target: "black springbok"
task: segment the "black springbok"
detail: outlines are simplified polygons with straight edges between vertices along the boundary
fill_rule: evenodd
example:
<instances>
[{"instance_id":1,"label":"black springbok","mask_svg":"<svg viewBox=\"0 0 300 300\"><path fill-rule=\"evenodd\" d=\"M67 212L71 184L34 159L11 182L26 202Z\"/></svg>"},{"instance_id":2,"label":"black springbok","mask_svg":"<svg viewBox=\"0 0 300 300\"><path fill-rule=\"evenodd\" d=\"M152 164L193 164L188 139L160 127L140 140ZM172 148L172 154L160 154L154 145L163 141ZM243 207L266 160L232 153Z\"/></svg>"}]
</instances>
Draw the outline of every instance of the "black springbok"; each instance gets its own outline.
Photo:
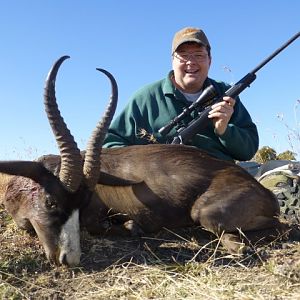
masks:
<instances>
[{"instance_id":1,"label":"black springbok","mask_svg":"<svg viewBox=\"0 0 300 300\"><path fill-rule=\"evenodd\" d=\"M202 151L193 147L181 145L165 145L157 144L106 149L101 149L101 144L114 113L117 100L117 85L112 75L101 69L109 78L112 84L112 92L111 101L105 116L93 132L84 155L80 152L58 109L55 96L55 80L60 65L68 57L62 57L55 63L48 76L45 89L45 104L47 115L60 150L60 155L45 155L35 162L27 161L0 161L0 172L15 175L8 184L4 202L5 207L20 227L27 229L34 228L49 260L58 264L77 265L80 260L79 222L92 233L113 232L115 228L110 221L113 216L121 219L125 226L119 227L132 231L138 228L145 232L155 232L163 227L174 228L198 224L219 237L227 250L232 253L242 253L248 248L240 238L239 232L259 232L263 235L282 232L288 228L278 220L279 212L279 205L273 194L261 185L243 169L233 163L220 160L211 157Z\"/></svg>"},{"instance_id":2,"label":"black springbok","mask_svg":"<svg viewBox=\"0 0 300 300\"><path fill-rule=\"evenodd\" d=\"M92 195L100 173L100 160L101 146L107 130L115 111L117 103L117 85L112 75L104 69L96 69L107 75L112 85L112 94L109 105L106 110L105 114L94 130L87 145L84 160L74 139L60 114L55 97L55 83L58 70L63 61L70 56L63 56L52 67L47 77L44 92L44 102L46 112L60 151L60 156L49 155L41 158L36 161L0 161L0 172L12 175L18 175L10 180L7 186L3 202L4 206L12 216L19 227L30 231L34 229L45 250L48 259L52 262L70 265L76 265L80 262L79 217L79 210L88 200Z\"/></svg>"}]
</instances>

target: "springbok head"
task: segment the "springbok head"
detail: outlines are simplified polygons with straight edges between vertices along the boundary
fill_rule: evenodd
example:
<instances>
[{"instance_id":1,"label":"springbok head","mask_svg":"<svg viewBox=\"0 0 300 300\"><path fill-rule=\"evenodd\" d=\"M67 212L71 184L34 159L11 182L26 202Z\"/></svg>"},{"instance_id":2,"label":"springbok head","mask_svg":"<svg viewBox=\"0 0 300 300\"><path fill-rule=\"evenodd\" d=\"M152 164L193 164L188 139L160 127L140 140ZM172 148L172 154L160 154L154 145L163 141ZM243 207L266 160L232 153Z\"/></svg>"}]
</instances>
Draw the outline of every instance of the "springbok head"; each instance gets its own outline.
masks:
<instances>
[{"instance_id":1,"label":"springbok head","mask_svg":"<svg viewBox=\"0 0 300 300\"><path fill-rule=\"evenodd\" d=\"M55 62L47 77L44 92L44 101L46 113L60 151L60 156L47 155L42 157L36 161L0 161L0 172L17 176L12 179L8 185L4 202L6 208L12 215L19 226L24 228L33 227L39 239L45 250L48 259L53 263L74 266L80 262L80 254L79 209L89 201L99 177L100 173L100 160L102 143L115 111L117 103L118 93L116 81L110 73L102 69L97 69L105 74L110 80L112 88L112 93L109 104L104 115L95 128L88 142L84 158L59 111L56 100L55 91L55 83L58 70L62 62L70 56L63 56Z\"/></svg>"}]
</instances>

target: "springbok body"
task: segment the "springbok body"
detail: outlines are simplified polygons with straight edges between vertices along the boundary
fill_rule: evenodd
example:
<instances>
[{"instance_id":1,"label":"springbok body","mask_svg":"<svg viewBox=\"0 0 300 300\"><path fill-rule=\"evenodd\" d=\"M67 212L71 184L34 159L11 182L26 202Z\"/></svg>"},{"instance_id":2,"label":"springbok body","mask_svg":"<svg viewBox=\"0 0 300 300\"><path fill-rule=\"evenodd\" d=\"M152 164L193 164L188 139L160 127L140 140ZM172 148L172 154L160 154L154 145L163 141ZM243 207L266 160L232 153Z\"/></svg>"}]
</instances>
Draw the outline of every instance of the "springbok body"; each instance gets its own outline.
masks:
<instances>
[{"instance_id":1,"label":"springbok body","mask_svg":"<svg viewBox=\"0 0 300 300\"><path fill-rule=\"evenodd\" d=\"M44 247L50 261L72 265L78 264L80 258L79 235L79 210L81 215L81 223L92 233L100 233L107 229L111 215L122 215L125 222L131 220L145 232L153 232L165 227L172 228L199 224L216 235L221 236L225 247L231 252L239 252L243 246L236 233L240 230L245 232L272 229L281 231L284 226L278 221L279 205L273 194L262 186L244 170L232 163L214 159L200 150L193 147L180 145L162 145L132 146L123 148L101 149L101 143L115 109L107 108L107 118L96 129L88 145L85 155L81 155L65 125L57 107L54 92L55 77L59 66L65 58L61 58L54 66L47 80L45 103L48 117L61 151L61 156L50 155L42 157L36 162L0 162L0 172L16 175L9 183L4 201L5 206L20 226L26 229L33 227ZM113 94L110 107L116 107L116 85L112 77L108 75L112 82ZM69 153L75 153L76 160L64 157Z\"/></svg>"},{"instance_id":2,"label":"springbok body","mask_svg":"<svg viewBox=\"0 0 300 300\"><path fill-rule=\"evenodd\" d=\"M126 215L137 223L144 231L151 232L159 230L163 227L175 227L191 225L192 223L200 224L210 231L218 235L224 232L234 232L239 228L245 231L269 228L278 222L276 217L279 213L279 205L273 194L262 186L244 170L232 163L215 159L194 147L178 145L148 145L114 149L103 149L101 157L102 172L131 180L134 184L119 186L109 186L101 184L96 185L96 191L100 201L108 208Z\"/></svg>"}]
</instances>

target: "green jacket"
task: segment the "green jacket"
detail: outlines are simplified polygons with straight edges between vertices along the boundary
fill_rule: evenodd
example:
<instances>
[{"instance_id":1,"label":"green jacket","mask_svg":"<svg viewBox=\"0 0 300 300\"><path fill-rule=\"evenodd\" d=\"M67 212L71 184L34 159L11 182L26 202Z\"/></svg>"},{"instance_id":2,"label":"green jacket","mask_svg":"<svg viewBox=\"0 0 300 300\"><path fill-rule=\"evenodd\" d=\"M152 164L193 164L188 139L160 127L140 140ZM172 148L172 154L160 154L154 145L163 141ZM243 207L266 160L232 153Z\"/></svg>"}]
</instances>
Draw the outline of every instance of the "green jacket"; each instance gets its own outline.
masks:
<instances>
[{"instance_id":1,"label":"green jacket","mask_svg":"<svg viewBox=\"0 0 300 300\"><path fill-rule=\"evenodd\" d=\"M106 136L103 147L107 148L111 147L135 145L144 145L152 142L151 135L159 143L171 143L177 132L174 127L166 136L162 136L157 130L169 123L172 119L181 113L183 109L191 105L191 102L187 101L183 95L172 83L170 79L171 71L168 77L146 86L137 91L132 97L124 109L113 121ZM212 121L210 121L208 126L196 135L195 135L190 144L206 151L213 156L221 159L230 160L248 160L252 158L257 151L259 139L257 129L245 107L237 97L233 115L224 134L220 137L215 133ZM224 83L207 78L203 87L213 84L221 96L230 86ZM185 125L194 118L188 115L181 123Z\"/></svg>"}]
</instances>

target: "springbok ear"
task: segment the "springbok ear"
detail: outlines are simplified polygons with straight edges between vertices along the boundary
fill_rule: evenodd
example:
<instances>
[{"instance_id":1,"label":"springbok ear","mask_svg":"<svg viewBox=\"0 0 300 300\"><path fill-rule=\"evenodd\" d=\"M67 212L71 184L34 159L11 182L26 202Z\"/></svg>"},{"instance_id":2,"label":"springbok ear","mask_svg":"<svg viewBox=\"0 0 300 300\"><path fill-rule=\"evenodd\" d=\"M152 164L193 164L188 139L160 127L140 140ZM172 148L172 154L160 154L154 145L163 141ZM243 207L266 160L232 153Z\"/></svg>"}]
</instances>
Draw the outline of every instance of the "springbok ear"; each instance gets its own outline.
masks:
<instances>
[{"instance_id":1,"label":"springbok ear","mask_svg":"<svg viewBox=\"0 0 300 300\"><path fill-rule=\"evenodd\" d=\"M42 185L47 181L51 180L55 177L57 181L59 179L54 175L47 169L44 167L42 163L33 161L0 161L0 173L4 173L10 175L21 176L29 178Z\"/></svg>"}]
</instances>

